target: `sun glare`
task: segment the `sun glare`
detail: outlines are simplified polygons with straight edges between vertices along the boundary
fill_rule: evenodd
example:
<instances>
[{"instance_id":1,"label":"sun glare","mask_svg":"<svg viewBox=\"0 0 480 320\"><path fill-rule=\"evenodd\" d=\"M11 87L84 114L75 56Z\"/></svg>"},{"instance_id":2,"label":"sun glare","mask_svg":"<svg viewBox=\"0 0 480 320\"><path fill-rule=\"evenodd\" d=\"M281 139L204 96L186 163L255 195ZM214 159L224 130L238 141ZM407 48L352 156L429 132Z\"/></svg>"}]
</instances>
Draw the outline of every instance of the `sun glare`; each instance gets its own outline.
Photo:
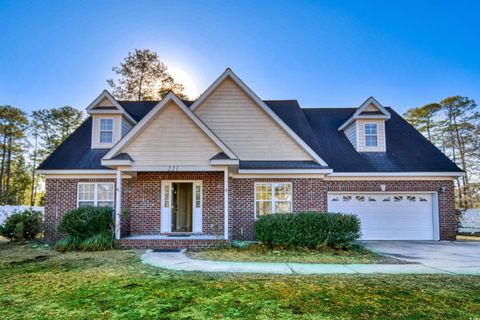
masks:
<instances>
[{"instance_id":1,"label":"sun glare","mask_svg":"<svg viewBox=\"0 0 480 320\"><path fill-rule=\"evenodd\" d=\"M173 66L168 66L168 71L175 80L177 82L183 85L185 89L184 92L190 99L196 99L198 96L200 94L196 85L190 74L183 69Z\"/></svg>"}]
</instances>

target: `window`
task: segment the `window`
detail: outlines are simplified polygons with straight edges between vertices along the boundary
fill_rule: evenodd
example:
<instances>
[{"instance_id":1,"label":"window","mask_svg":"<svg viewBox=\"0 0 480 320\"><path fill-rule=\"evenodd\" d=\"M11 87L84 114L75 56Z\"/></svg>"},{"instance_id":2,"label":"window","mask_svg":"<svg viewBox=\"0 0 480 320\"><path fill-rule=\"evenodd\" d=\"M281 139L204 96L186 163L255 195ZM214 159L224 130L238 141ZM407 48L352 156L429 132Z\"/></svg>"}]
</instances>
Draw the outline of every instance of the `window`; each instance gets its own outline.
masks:
<instances>
[{"instance_id":1,"label":"window","mask_svg":"<svg viewBox=\"0 0 480 320\"><path fill-rule=\"evenodd\" d=\"M360 202L364 202L365 200L365 196L356 196L356 200Z\"/></svg>"},{"instance_id":2,"label":"window","mask_svg":"<svg viewBox=\"0 0 480 320\"><path fill-rule=\"evenodd\" d=\"M377 124L365 124L365 146L368 147L376 147L378 146L377 129Z\"/></svg>"},{"instance_id":3,"label":"window","mask_svg":"<svg viewBox=\"0 0 480 320\"><path fill-rule=\"evenodd\" d=\"M100 119L100 143L112 143L113 141L113 119Z\"/></svg>"},{"instance_id":4,"label":"window","mask_svg":"<svg viewBox=\"0 0 480 320\"><path fill-rule=\"evenodd\" d=\"M114 207L114 183L78 183L78 207L87 206Z\"/></svg>"},{"instance_id":5,"label":"window","mask_svg":"<svg viewBox=\"0 0 480 320\"><path fill-rule=\"evenodd\" d=\"M195 188L195 207L197 208L201 208L201 189L200 185L196 185Z\"/></svg>"},{"instance_id":6,"label":"window","mask_svg":"<svg viewBox=\"0 0 480 320\"><path fill-rule=\"evenodd\" d=\"M281 213L287 213L292 212L292 183L259 183L255 185L255 212L257 216L268 214Z\"/></svg>"}]
</instances>

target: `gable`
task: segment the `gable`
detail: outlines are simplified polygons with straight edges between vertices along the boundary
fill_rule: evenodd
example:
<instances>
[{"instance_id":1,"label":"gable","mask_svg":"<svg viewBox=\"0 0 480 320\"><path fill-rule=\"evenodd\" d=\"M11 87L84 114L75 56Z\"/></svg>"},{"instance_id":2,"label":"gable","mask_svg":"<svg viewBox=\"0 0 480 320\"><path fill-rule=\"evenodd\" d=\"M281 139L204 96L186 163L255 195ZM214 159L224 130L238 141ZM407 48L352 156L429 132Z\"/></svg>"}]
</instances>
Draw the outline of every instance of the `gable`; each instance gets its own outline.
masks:
<instances>
[{"instance_id":1,"label":"gable","mask_svg":"<svg viewBox=\"0 0 480 320\"><path fill-rule=\"evenodd\" d=\"M381 111L375 104L371 103L362 111L365 112L381 112Z\"/></svg>"},{"instance_id":2,"label":"gable","mask_svg":"<svg viewBox=\"0 0 480 320\"><path fill-rule=\"evenodd\" d=\"M115 107L111 100L106 97L105 97L92 109L103 108L113 108L117 109L119 108Z\"/></svg>"},{"instance_id":3,"label":"gable","mask_svg":"<svg viewBox=\"0 0 480 320\"><path fill-rule=\"evenodd\" d=\"M213 156L222 151L219 146L180 109L180 107L171 100L155 117L123 150L134 160L136 166L171 165L210 165L209 161Z\"/></svg>"},{"instance_id":4,"label":"gable","mask_svg":"<svg viewBox=\"0 0 480 320\"><path fill-rule=\"evenodd\" d=\"M312 160L312 157L308 154L254 101L245 92L241 87L228 76L194 111L199 118L242 160Z\"/></svg>"}]
</instances>

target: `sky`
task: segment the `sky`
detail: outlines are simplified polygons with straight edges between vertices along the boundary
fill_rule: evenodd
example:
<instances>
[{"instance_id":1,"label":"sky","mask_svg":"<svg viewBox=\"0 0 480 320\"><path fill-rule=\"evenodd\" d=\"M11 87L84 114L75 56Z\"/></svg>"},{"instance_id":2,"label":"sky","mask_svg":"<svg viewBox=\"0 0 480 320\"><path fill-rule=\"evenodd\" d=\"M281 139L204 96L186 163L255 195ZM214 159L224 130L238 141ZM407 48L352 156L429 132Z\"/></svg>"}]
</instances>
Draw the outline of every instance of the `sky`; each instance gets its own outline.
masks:
<instances>
[{"instance_id":1,"label":"sky","mask_svg":"<svg viewBox=\"0 0 480 320\"><path fill-rule=\"evenodd\" d=\"M461 95L480 100L480 1L248 1L69 1L10 1L0 0L0 105L9 104L29 111L66 105L84 109L105 89L109 89L106 80L115 76L112 69L134 48L155 50L174 76L185 85L189 95L198 97L228 66L263 99L297 99L302 107L357 107L370 95L401 113L408 108L439 101L447 96Z\"/></svg>"}]
</instances>

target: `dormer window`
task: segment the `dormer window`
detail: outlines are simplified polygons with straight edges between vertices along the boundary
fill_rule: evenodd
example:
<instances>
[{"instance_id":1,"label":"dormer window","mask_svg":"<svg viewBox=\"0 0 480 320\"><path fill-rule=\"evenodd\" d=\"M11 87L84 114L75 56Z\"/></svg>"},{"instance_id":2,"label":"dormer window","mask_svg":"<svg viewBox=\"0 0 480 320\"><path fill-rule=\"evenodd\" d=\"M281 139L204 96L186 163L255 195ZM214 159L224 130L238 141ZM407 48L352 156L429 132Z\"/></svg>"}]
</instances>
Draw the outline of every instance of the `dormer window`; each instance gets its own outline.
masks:
<instances>
[{"instance_id":1,"label":"dormer window","mask_svg":"<svg viewBox=\"0 0 480 320\"><path fill-rule=\"evenodd\" d=\"M377 132L378 132L376 123L366 123L365 126L364 130L365 134L365 146L368 147L377 147L378 145L378 136Z\"/></svg>"},{"instance_id":2,"label":"dormer window","mask_svg":"<svg viewBox=\"0 0 480 320\"><path fill-rule=\"evenodd\" d=\"M113 119L109 118L105 119L100 119L100 143L112 143L113 141Z\"/></svg>"}]
</instances>

